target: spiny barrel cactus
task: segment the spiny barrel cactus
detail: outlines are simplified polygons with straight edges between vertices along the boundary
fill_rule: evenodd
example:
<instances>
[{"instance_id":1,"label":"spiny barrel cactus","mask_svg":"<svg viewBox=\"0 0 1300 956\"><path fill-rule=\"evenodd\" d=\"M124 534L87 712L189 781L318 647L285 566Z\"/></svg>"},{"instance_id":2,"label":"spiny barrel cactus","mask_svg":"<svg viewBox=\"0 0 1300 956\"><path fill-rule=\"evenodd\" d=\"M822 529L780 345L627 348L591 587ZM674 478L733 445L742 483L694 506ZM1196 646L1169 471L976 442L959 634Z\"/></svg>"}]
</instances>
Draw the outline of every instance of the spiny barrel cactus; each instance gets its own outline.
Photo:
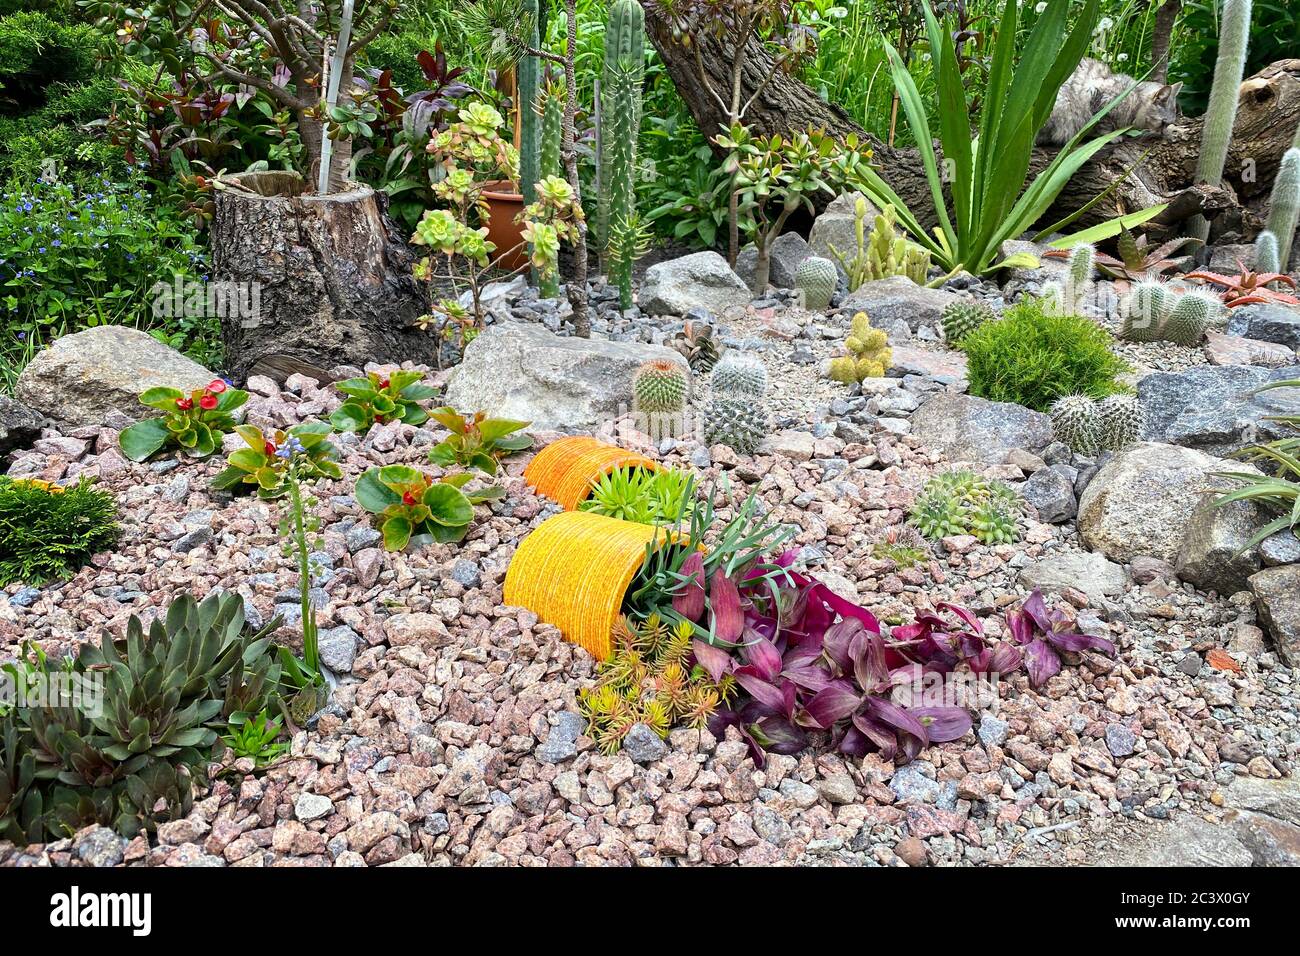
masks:
<instances>
[{"instance_id":1,"label":"spiny barrel cactus","mask_svg":"<svg viewBox=\"0 0 1300 956\"><path fill-rule=\"evenodd\" d=\"M1252 8L1252 0L1224 0L1221 13L1218 52L1210 94L1204 117L1202 140L1194 181L1220 186L1238 106L1239 90L1245 68ZM1189 233L1196 238L1207 240L1209 232L1209 221L1199 214L1190 221Z\"/></svg>"},{"instance_id":2,"label":"spiny barrel cactus","mask_svg":"<svg viewBox=\"0 0 1300 956\"><path fill-rule=\"evenodd\" d=\"M985 323L996 319L996 314L992 308L982 301L974 300L959 300L949 304L944 308L941 318L941 324L946 341L952 346L960 346L961 341Z\"/></svg>"},{"instance_id":3,"label":"spiny barrel cactus","mask_svg":"<svg viewBox=\"0 0 1300 956\"><path fill-rule=\"evenodd\" d=\"M1102 448L1119 451L1141 440L1145 432L1146 418L1144 409L1139 399L1132 395L1116 394L1105 398L1098 404L1098 412L1100 420Z\"/></svg>"},{"instance_id":4,"label":"spiny barrel cactus","mask_svg":"<svg viewBox=\"0 0 1300 956\"><path fill-rule=\"evenodd\" d=\"M895 228L896 212L892 205L886 205L875 218L869 236L865 234L865 221L869 208L865 200L860 198L855 205L855 228L856 250L850 258L842 254L832 245L830 250L847 274L849 291L854 291L866 282L897 276L905 276L918 284L925 284L930 264L929 251L898 234Z\"/></svg>"},{"instance_id":5,"label":"spiny barrel cactus","mask_svg":"<svg viewBox=\"0 0 1300 956\"><path fill-rule=\"evenodd\" d=\"M1257 236L1255 245L1253 267L1256 272L1279 272L1279 245L1277 236L1269 230L1264 230Z\"/></svg>"},{"instance_id":6,"label":"spiny barrel cactus","mask_svg":"<svg viewBox=\"0 0 1300 956\"><path fill-rule=\"evenodd\" d=\"M810 311L822 311L828 307L838 284L838 273L833 262L827 259L811 255L800 263L796 271L796 286L803 296L804 307Z\"/></svg>"},{"instance_id":7,"label":"spiny barrel cactus","mask_svg":"<svg viewBox=\"0 0 1300 956\"><path fill-rule=\"evenodd\" d=\"M1070 395L1058 399L1051 408L1051 418L1055 436L1077 454L1088 456L1095 454L1102 446L1102 422L1097 402L1085 395Z\"/></svg>"},{"instance_id":8,"label":"spiny barrel cactus","mask_svg":"<svg viewBox=\"0 0 1300 956\"><path fill-rule=\"evenodd\" d=\"M632 385L635 410L643 412L652 413L681 411L684 407L689 387L687 373L679 363L669 360L652 360L641 365L634 375Z\"/></svg>"},{"instance_id":9,"label":"spiny barrel cactus","mask_svg":"<svg viewBox=\"0 0 1300 956\"><path fill-rule=\"evenodd\" d=\"M758 449L768 430L768 418L765 410L756 400L735 396L722 396L713 400L708 408L704 423L705 440L708 445L724 444L740 454L751 455Z\"/></svg>"},{"instance_id":10,"label":"spiny barrel cactus","mask_svg":"<svg viewBox=\"0 0 1300 956\"><path fill-rule=\"evenodd\" d=\"M1217 296L1207 290L1195 289L1178 296L1161 331L1161 337L1176 344L1191 347L1199 346L1207 329L1222 313L1225 307Z\"/></svg>"},{"instance_id":11,"label":"spiny barrel cactus","mask_svg":"<svg viewBox=\"0 0 1300 956\"><path fill-rule=\"evenodd\" d=\"M765 393L768 383L767 372L761 361L756 357L742 352L730 351L723 356L714 367L711 378L711 386L715 393L760 397Z\"/></svg>"},{"instance_id":12,"label":"spiny barrel cactus","mask_svg":"<svg viewBox=\"0 0 1300 956\"><path fill-rule=\"evenodd\" d=\"M1174 295L1164 284L1154 281L1145 281L1134 284L1124 304L1121 335L1124 339L1135 342L1149 342L1158 340L1173 305Z\"/></svg>"},{"instance_id":13,"label":"spiny barrel cactus","mask_svg":"<svg viewBox=\"0 0 1300 956\"><path fill-rule=\"evenodd\" d=\"M1278 249L1278 268L1269 271L1287 272L1290 259L1291 246L1297 227L1300 223L1300 148L1292 148L1287 150L1282 159L1271 191L1267 230L1277 237ZM1297 140L1300 140L1300 129L1297 129Z\"/></svg>"},{"instance_id":14,"label":"spiny barrel cactus","mask_svg":"<svg viewBox=\"0 0 1300 956\"><path fill-rule=\"evenodd\" d=\"M829 367L829 375L833 380L846 384L858 383L867 378L882 378L892 363L892 349L888 346L886 333L882 330L872 328L866 312L858 312L852 319L850 334L844 342L849 354L831 359Z\"/></svg>"}]
</instances>

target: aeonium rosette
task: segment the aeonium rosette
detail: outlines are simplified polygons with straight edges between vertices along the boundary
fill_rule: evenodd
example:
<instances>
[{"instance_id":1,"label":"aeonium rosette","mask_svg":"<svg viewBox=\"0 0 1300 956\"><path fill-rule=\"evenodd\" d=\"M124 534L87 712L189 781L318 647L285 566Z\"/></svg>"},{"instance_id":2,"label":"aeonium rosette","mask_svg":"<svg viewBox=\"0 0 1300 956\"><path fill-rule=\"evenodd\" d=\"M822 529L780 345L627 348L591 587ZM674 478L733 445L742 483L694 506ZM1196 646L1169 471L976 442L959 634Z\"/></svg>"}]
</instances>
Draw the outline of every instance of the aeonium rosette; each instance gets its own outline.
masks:
<instances>
[{"instance_id":1,"label":"aeonium rosette","mask_svg":"<svg viewBox=\"0 0 1300 956\"><path fill-rule=\"evenodd\" d=\"M376 523L382 534L384 547L391 551L403 550L414 540L426 535L431 541L443 543L461 541L474 517L474 505L503 496L504 489L494 486L469 492L462 490L474 477L469 473L459 473L436 481L416 468L403 465L388 465L369 469L357 480L354 497L366 510L377 516Z\"/></svg>"},{"instance_id":2,"label":"aeonium rosette","mask_svg":"<svg viewBox=\"0 0 1300 956\"><path fill-rule=\"evenodd\" d=\"M411 370L395 370L385 375L370 371L365 377L348 379L334 383L334 387L348 397L331 416L330 421L336 430L364 432L373 424L397 421L416 426L428 421L429 415L418 403L438 395L437 389L422 382L423 372Z\"/></svg>"},{"instance_id":3,"label":"aeonium rosette","mask_svg":"<svg viewBox=\"0 0 1300 956\"><path fill-rule=\"evenodd\" d=\"M213 454L220 446L221 435L234 429L236 423L233 412L248 400L247 392L232 388L223 379L215 379L203 388L186 392L174 387L156 387L147 389L139 395L140 404L163 412L162 416L148 419L127 427L119 435L119 443L124 455L135 462L144 461L165 447L174 446L191 457L204 458Z\"/></svg>"},{"instance_id":4,"label":"aeonium rosette","mask_svg":"<svg viewBox=\"0 0 1300 956\"><path fill-rule=\"evenodd\" d=\"M280 498L287 493L289 479L308 480L327 478L338 479L342 477L342 470L336 461L337 449L327 438L334 431L328 423L309 421L286 430L278 430L268 434L251 425L237 426L235 431L247 446L230 452L227 457L227 467L212 480L212 488L220 490L255 490L262 499Z\"/></svg>"}]
</instances>

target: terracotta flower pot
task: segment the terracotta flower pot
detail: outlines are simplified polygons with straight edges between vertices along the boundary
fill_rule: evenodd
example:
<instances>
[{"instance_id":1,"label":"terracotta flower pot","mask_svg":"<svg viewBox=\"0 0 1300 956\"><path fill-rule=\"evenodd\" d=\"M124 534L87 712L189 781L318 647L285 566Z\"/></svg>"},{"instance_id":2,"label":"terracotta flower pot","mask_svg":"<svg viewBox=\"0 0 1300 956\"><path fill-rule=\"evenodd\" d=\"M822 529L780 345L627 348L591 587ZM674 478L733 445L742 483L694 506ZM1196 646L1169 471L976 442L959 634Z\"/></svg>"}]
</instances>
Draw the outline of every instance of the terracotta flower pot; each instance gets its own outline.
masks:
<instances>
[{"instance_id":1,"label":"terracotta flower pot","mask_svg":"<svg viewBox=\"0 0 1300 956\"><path fill-rule=\"evenodd\" d=\"M572 436L553 441L539 452L524 470L524 478L538 492L556 501L567 511L574 511L589 495L593 483L616 468L640 466L653 471L657 466L653 461L641 455L587 436Z\"/></svg>"},{"instance_id":2,"label":"terracotta flower pot","mask_svg":"<svg viewBox=\"0 0 1300 956\"><path fill-rule=\"evenodd\" d=\"M668 534L663 529L585 512L570 511L552 516L540 524L520 544L508 567L504 587L504 603L529 609L545 622L557 626L567 640L578 644L603 661L610 653L612 631L620 616L627 589L643 564L647 544Z\"/></svg>"},{"instance_id":3,"label":"terracotta flower pot","mask_svg":"<svg viewBox=\"0 0 1300 956\"><path fill-rule=\"evenodd\" d=\"M497 247L491 259L504 269L517 269L528 262L527 246L522 245L523 225L517 219L525 207L523 196L515 191L515 185L508 180L489 182L481 194L489 209L489 218L485 224L488 229L488 239Z\"/></svg>"}]
</instances>

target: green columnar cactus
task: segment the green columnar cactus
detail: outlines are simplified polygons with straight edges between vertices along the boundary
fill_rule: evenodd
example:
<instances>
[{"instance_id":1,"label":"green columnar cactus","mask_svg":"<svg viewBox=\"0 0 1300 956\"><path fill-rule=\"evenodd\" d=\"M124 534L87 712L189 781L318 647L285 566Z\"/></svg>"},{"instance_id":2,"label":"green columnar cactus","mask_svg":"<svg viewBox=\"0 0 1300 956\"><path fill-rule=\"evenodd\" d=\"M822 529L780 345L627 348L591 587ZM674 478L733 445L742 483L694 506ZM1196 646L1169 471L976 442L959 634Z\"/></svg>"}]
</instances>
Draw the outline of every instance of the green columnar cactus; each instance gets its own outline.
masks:
<instances>
[{"instance_id":1,"label":"green columnar cactus","mask_svg":"<svg viewBox=\"0 0 1300 956\"><path fill-rule=\"evenodd\" d=\"M1097 403L1087 395L1070 395L1058 399L1051 408L1051 418L1055 436L1078 454L1088 456L1095 454L1102 445L1102 422Z\"/></svg>"},{"instance_id":2,"label":"green columnar cactus","mask_svg":"<svg viewBox=\"0 0 1300 956\"><path fill-rule=\"evenodd\" d=\"M1211 91L1205 114L1201 147L1194 179L1217 187L1221 183L1237 109L1239 88L1242 81L1247 52L1252 6L1251 0L1223 0L1218 51ZM1209 221L1202 216L1195 216L1190 223L1189 234L1204 241L1209 236Z\"/></svg>"},{"instance_id":3,"label":"green columnar cactus","mask_svg":"<svg viewBox=\"0 0 1300 956\"><path fill-rule=\"evenodd\" d=\"M644 51L645 43L644 12L638 0L614 0L609 9L604 40L604 57L601 80L600 186L597 198L596 242L602 263L606 262L615 225L621 217L626 222L635 212L634 176L637 140L641 119L641 89L644 73Z\"/></svg>"},{"instance_id":4,"label":"green columnar cactus","mask_svg":"<svg viewBox=\"0 0 1300 956\"><path fill-rule=\"evenodd\" d=\"M765 410L756 399L734 396L723 396L715 399L709 405L704 424L704 434L707 445L724 444L740 454L753 455L765 437L768 427L768 418Z\"/></svg>"},{"instance_id":5,"label":"green columnar cactus","mask_svg":"<svg viewBox=\"0 0 1300 956\"><path fill-rule=\"evenodd\" d=\"M537 101L540 90L542 71L541 60L534 56L526 56L517 65L517 110L520 126L519 171L521 192L526 203L530 204L536 201L536 183L542 179L541 168L541 119L537 111ZM538 32L538 0L524 0L524 5L533 25L528 42L531 49L540 47Z\"/></svg>"},{"instance_id":6,"label":"green columnar cactus","mask_svg":"<svg viewBox=\"0 0 1300 956\"><path fill-rule=\"evenodd\" d=\"M1095 257L1095 249L1092 245L1084 243L1074 247L1069 260L1069 277L1070 281L1076 289L1083 289L1092 282Z\"/></svg>"},{"instance_id":7,"label":"green columnar cactus","mask_svg":"<svg viewBox=\"0 0 1300 956\"><path fill-rule=\"evenodd\" d=\"M883 377L892 363L892 349L888 346L886 332L871 327L866 312L858 312L851 322L851 334L846 338L845 345L848 355L831 359L828 375L835 381L845 384L859 383L865 379Z\"/></svg>"},{"instance_id":8,"label":"green columnar cactus","mask_svg":"<svg viewBox=\"0 0 1300 956\"><path fill-rule=\"evenodd\" d=\"M972 300L958 300L945 307L941 316L941 324L946 342L955 347L959 347L962 340L985 323L996 319L996 314L993 309L982 301Z\"/></svg>"},{"instance_id":9,"label":"green columnar cactus","mask_svg":"<svg viewBox=\"0 0 1300 956\"><path fill-rule=\"evenodd\" d=\"M821 311L827 308L838 284L838 273L834 264L830 260L815 256L810 256L801 262L796 271L796 286L803 296L804 307L810 311Z\"/></svg>"},{"instance_id":10,"label":"green columnar cactus","mask_svg":"<svg viewBox=\"0 0 1300 956\"><path fill-rule=\"evenodd\" d=\"M866 282L902 275L919 284L925 284L930 264L930 256L927 250L899 235L895 229L896 213L893 205L887 205L875 218L869 235L865 235L865 219L868 213L868 204L860 197L855 205L856 252L850 257L843 256L832 244L829 249L847 275L849 292L854 291Z\"/></svg>"},{"instance_id":11,"label":"green columnar cactus","mask_svg":"<svg viewBox=\"0 0 1300 956\"><path fill-rule=\"evenodd\" d=\"M760 397L767 391L768 379L766 369L757 357L741 352L730 351L723 356L714 367L711 378L711 386L715 393Z\"/></svg>"},{"instance_id":12,"label":"green columnar cactus","mask_svg":"<svg viewBox=\"0 0 1300 956\"><path fill-rule=\"evenodd\" d=\"M634 375L632 385L634 410L651 413L678 412L684 409L689 386L687 373L680 363L668 360L653 360L640 365Z\"/></svg>"},{"instance_id":13,"label":"green columnar cactus","mask_svg":"<svg viewBox=\"0 0 1300 956\"><path fill-rule=\"evenodd\" d=\"M1161 331L1160 337L1179 345L1194 347L1200 344L1208 327L1221 316L1225 308L1220 298L1207 290L1195 289L1178 296Z\"/></svg>"},{"instance_id":14,"label":"green columnar cactus","mask_svg":"<svg viewBox=\"0 0 1300 956\"><path fill-rule=\"evenodd\" d=\"M1266 229L1257 236L1255 246L1253 267L1256 272L1280 272L1280 255L1278 237L1273 233Z\"/></svg>"},{"instance_id":15,"label":"green columnar cactus","mask_svg":"<svg viewBox=\"0 0 1300 956\"><path fill-rule=\"evenodd\" d=\"M562 126L565 93L563 85L548 76L544 81L539 100L542 121L541 125L539 151L539 172L542 179L552 175L563 179L565 175L561 160ZM542 298L555 298L559 296L559 279L558 270L552 270L549 276L542 279L539 285L539 293Z\"/></svg>"},{"instance_id":16,"label":"green columnar cactus","mask_svg":"<svg viewBox=\"0 0 1300 956\"><path fill-rule=\"evenodd\" d=\"M1141 440L1145 432L1146 422L1145 411L1139 399L1132 395L1115 394L1104 398L1098 405L1101 435L1101 445L1104 449L1119 451Z\"/></svg>"},{"instance_id":17,"label":"green columnar cactus","mask_svg":"<svg viewBox=\"0 0 1300 956\"><path fill-rule=\"evenodd\" d=\"M1300 148L1293 147L1287 150L1282 159L1271 192L1267 229L1276 236L1278 248L1278 268L1272 271L1286 272L1290 259L1291 246L1297 227L1300 223ZM1297 140L1300 141L1300 129L1297 129Z\"/></svg>"}]
</instances>

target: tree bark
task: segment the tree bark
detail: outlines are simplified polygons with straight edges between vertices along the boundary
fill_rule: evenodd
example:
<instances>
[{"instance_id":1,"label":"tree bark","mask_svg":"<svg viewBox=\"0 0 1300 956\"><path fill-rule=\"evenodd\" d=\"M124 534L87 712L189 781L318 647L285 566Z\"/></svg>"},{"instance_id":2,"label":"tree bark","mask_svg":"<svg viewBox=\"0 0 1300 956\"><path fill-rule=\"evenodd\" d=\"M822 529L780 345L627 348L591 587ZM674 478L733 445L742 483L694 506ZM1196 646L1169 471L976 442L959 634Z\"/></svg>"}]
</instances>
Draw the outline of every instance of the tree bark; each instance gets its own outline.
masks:
<instances>
[{"instance_id":1,"label":"tree bark","mask_svg":"<svg viewBox=\"0 0 1300 956\"><path fill-rule=\"evenodd\" d=\"M1274 63L1244 81L1222 188L1193 184L1193 177L1201 136L1201 119L1192 117L1167 130L1166 138L1127 138L1099 153L1074 176L1042 221L1045 226L1074 212L1120 179L1124 181L1070 226L1075 230L1158 203L1170 206L1150 227L1155 235L1177 234L1180 222L1199 212L1214 220L1213 239L1229 242L1250 240L1261 227L1272 178L1300 120L1300 58ZM744 119L757 133L768 134L817 127L839 136L855 133L870 143L879 172L927 229L936 224L928 183L915 149L894 149L858 125L840 108L824 101L795 77L779 73L758 96ZM712 138L726 119L718 103L701 88L694 53L673 41L664 21L652 6L647 8L647 32L702 133ZM741 82L747 98L774 70L773 61L757 38L751 38ZM691 39L699 44L706 73L717 82L726 81L728 61L712 36L700 35ZM1030 176L1049 164L1055 151L1035 149ZM822 208L831 197L818 197Z\"/></svg>"},{"instance_id":2,"label":"tree bark","mask_svg":"<svg viewBox=\"0 0 1300 956\"><path fill-rule=\"evenodd\" d=\"M221 321L229 371L236 379L297 361L328 369L334 365L411 360L433 363L437 350L436 338L412 325L426 310L424 297L412 274L412 255L385 220L379 197L369 187L351 185L347 191L320 197L304 194L304 180L294 173L262 172L228 177L233 186L218 192L211 237L213 281L253 284L253 310L227 310Z\"/></svg>"},{"instance_id":3,"label":"tree bark","mask_svg":"<svg viewBox=\"0 0 1300 956\"><path fill-rule=\"evenodd\" d=\"M1173 28L1180 12L1182 4L1181 0L1163 0L1155 15L1152 38L1151 60L1154 65L1150 80L1161 83L1167 82L1169 53Z\"/></svg>"}]
</instances>

